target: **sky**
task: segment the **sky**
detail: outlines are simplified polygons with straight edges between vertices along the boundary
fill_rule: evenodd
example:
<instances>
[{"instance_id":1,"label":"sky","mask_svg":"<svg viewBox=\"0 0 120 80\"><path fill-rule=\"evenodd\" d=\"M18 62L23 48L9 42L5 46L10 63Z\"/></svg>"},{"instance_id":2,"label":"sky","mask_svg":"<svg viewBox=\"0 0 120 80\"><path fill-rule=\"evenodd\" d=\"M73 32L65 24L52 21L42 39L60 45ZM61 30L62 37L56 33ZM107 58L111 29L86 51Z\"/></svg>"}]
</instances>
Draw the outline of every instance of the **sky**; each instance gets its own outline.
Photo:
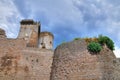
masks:
<instances>
[{"instance_id":1,"label":"sky","mask_svg":"<svg viewBox=\"0 0 120 80\"><path fill-rule=\"evenodd\" d=\"M58 45L64 42L70 41L77 37L83 38L84 37L96 37L101 34L109 37L114 41L115 45L115 50L114 52L117 57L120 57L120 42L119 44L120 38L120 4L120 0L0 0L0 28L4 29L8 38L16 38L18 35L20 28L20 24L19 22L23 19L32 19L36 21L40 21L41 23L41 27L42 31L48 31L53 33L54 35L54 48Z\"/></svg>"}]
</instances>

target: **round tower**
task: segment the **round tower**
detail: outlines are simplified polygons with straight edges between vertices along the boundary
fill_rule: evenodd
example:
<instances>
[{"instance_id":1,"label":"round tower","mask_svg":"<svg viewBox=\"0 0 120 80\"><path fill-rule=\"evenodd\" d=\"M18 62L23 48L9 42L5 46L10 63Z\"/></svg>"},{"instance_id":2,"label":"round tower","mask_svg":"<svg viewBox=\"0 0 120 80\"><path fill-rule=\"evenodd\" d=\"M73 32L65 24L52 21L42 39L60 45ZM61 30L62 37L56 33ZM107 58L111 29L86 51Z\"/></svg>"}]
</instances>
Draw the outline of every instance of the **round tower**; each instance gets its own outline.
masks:
<instances>
[{"instance_id":1,"label":"round tower","mask_svg":"<svg viewBox=\"0 0 120 80\"><path fill-rule=\"evenodd\" d=\"M53 49L53 41L54 37L52 33L48 32L42 32L40 33L39 42L39 48L42 49Z\"/></svg>"}]
</instances>

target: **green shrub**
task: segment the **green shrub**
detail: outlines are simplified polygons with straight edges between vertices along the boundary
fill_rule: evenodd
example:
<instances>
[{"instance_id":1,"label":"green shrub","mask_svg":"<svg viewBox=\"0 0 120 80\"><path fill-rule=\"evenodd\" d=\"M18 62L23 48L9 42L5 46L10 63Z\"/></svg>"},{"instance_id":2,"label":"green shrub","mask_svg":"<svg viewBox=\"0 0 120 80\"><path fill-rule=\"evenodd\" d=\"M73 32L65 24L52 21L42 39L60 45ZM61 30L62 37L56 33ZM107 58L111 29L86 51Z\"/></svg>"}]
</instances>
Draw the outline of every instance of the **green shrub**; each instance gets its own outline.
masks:
<instances>
[{"instance_id":1,"label":"green shrub","mask_svg":"<svg viewBox=\"0 0 120 80\"><path fill-rule=\"evenodd\" d=\"M90 42L87 47L88 51L89 51L93 53L99 53L100 52L102 48L100 44L96 42Z\"/></svg>"},{"instance_id":2,"label":"green shrub","mask_svg":"<svg viewBox=\"0 0 120 80\"><path fill-rule=\"evenodd\" d=\"M82 38L74 38L74 40L80 40Z\"/></svg>"},{"instance_id":3,"label":"green shrub","mask_svg":"<svg viewBox=\"0 0 120 80\"><path fill-rule=\"evenodd\" d=\"M108 40L110 41L106 42L107 47L111 50L114 50L114 44L112 40Z\"/></svg>"},{"instance_id":4,"label":"green shrub","mask_svg":"<svg viewBox=\"0 0 120 80\"><path fill-rule=\"evenodd\" d=\"M107 41L111 40L106 36L104 36L100 35L98 39L98 42L102 45L106 44L107 42Z\"/></svg>"},{"instance_id":5,"label":"green shrub","mask_svg":"<svg viewBox=\"0 0 120 80\"><path fill-rule=\"evenodd\" d=\"M109 37L100 35L98 39L98 41L101 45L105 45L105 43L110 50L114 50L114 43Z\"/></svg>"}]
</instances>

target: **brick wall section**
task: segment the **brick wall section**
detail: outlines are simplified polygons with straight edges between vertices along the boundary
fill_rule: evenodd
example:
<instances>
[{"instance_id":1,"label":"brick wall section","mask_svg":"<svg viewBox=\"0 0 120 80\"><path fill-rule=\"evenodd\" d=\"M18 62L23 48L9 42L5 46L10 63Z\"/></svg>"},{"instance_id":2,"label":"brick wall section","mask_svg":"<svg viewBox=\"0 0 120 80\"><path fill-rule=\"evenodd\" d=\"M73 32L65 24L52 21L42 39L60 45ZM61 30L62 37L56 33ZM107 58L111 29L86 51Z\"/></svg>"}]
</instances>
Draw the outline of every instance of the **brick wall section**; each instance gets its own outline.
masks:
<instances>
[{"instance_id":1,"label":"brick wall section","mask_svg":"<svg viewBox=\"0 0 120 80\"><path fill-rule=\"evenodd\" d=\"M49 80L50 79L50 75L52 63L53 57L53 51L51 50L44 49L30 48L26 48L24 51L23 49L23 53L24 57L29 64L29 75L30 79L27 80Z\"/></svg>"},{"instance_id":2,"label":"brick wall section","mask_svg":"<svg viewBox=\"0 0 120 80\"><path fill-rule=\"evenodd\" d=\"M24 40L22 39L17 40L19 39L9 39L3 38L5 39L1 39L0 42L0 80L16 80L15 78L18 76L19 77L27 74L24 73L25 71L26 64L24 64L25 62L23 56L22 54L21 56L21 50L26 47L24 46L26 45ZM19 76L15 74L19 74L21 76Z\"/></svg>"},{"instance_id":3,"label":"brick wall section","mask_svg":"<svg viewBox=\"0 0 120 80\"><path fill-rule=\"evenodd\" d=\"M27 45L27 47L38 47L38 33L33 30L30 37L29 42Z\"/></svg>"},{"instance_id":4,"label":"brick wall section","mask_svg":"<svg viewBox=\"0 0 120 80\"><path fill-rule=\"evenodd\" d=\"M90 54L87 50L87 46L84 40L79 40L77 41L69 42L61 45L57 47L54 54L53 63L52 67L51 78L50 80L113 80L112 74L113 72L113 62L112 62L115 57L112 51L111 51L107 48L103 48L103 49L100 53L96 55Z\"/></svg>"},{"instance_id":5,"label":"brick wall section","mask_svg":"<svg viewBox=\"0 0 120 80\"><path fill-rule=\"evenodd\" d=\"M26 41L22 39L9 39L3 38L5 39L0 39L0 80L49 80L50 78L50 74L52 62L53 51L51 50L35 48L26 47Z\"/></svg>"}]
</instances>

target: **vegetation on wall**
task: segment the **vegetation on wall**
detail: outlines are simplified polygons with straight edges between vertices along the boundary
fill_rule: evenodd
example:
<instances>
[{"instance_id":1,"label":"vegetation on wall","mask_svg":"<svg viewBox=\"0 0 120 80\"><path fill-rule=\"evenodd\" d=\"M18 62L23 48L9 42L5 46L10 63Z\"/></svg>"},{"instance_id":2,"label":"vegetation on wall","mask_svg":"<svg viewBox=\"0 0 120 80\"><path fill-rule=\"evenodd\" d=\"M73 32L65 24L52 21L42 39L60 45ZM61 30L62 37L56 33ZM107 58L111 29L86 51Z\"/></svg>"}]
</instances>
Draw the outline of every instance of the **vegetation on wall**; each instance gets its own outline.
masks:
<instances>
[{"instance_id":1,"label":"vegetation on wall","mask_svg":"<svg viewBox=\"0 0 120 80\"><path fill-rule=\"evenodd\" d=\"M74 40L80 40L82 38L74 38Z\"/></svg>"},{"instance_id":2,"label":"vegetation on wall","mask_svg":"<svg viewBox=\"0 0 120 80\"><path fill-rule=\"evenodd\" d=\"M99 36L97 39L96 37L92 38L87 38L89 37L83 38L86 42L87 43L87 47L88 51L92 52L93 53L99 53L102 49L102 47L106 45L109 49L113 51L114 49L114 43L109 37L100 35ZM82 38L76 38L73 40L79 40Z\"/></svg>"},{"instance_id":3,"label":"vegetation on wall","mask_svg":"<svg viewBox=\"0 0 120 80\"><path fill-rule=\"evenodd\" d=\"M83 39L87 42L88 45L90 42L98 42L98 38L94 37L95 38L89 38L87 37Z\"/></svg>"},{"instance_id":4,"label":"vegetation on wall","mask_svg":"<svg viewBox=\"0 0 120 80\"><path fill-rule=\"evenodd\" d=\"M99 53L100 52L102 48L100 44L96 42L90 42L87 47L87 49L91 52L95 53Z\"/></svg>"},{"instance_id":5,"label":"vegetation on wall","mask_svg":"<svg viewBox=\"0 0 120 80\"><path fill-rule=\"evenodd\" d=\"M102 45L104 46L105 44L110 50L114 50L114 43L109 37L100 35L98 39L98 42Z\"/></svg>"},{"instance_id":6,"label":"vegetation on wall","mask_svg":"<svg viewBox=\"0 0 120 80\"><path fill-rule=\"evenodd\" d=\"M89 42L88 47L87 47L90 52L97 53L101 51L102 47L106 45L109 49L113 51L114 49L114 43L109 37L100 35L98 38L89 39ZM88 44L88 41L87 42Z\"/></svg>"}]
</instances>

